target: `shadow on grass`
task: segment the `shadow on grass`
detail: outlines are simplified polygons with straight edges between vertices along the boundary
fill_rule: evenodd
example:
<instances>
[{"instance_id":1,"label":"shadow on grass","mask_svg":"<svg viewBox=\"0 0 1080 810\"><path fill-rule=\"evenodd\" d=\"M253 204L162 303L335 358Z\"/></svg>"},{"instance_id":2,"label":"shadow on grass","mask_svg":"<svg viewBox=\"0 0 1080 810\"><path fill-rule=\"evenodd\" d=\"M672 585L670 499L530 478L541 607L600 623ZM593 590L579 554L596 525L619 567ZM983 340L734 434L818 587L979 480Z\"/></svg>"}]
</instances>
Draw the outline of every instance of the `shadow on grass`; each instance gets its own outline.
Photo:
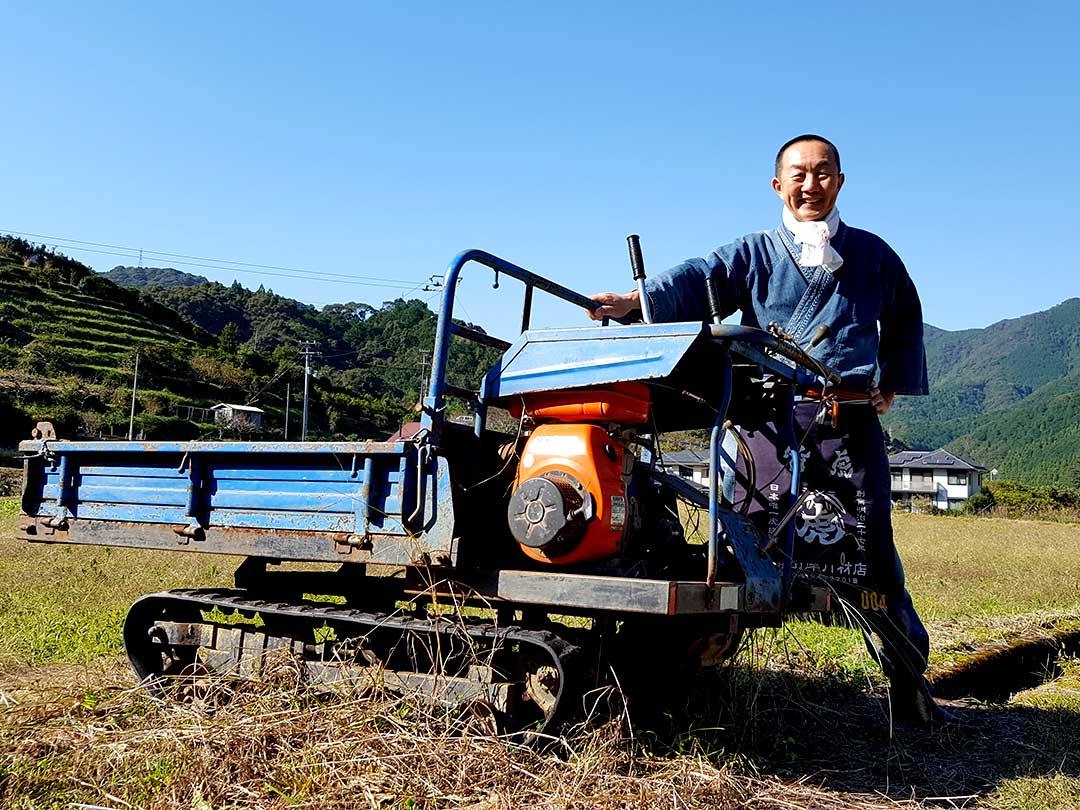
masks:
<instances>
[{"instance_id":1,"label":"shadow on grass","mask_svg":"<svg viewBox=\"0 0 1080 810\"><path fill-rule=\"evenodd\" d=\"M737 662L714 674L698 677L689 688L632 703L631 714L639 738L652 753L699 753L717 762L736 753L749 758L757 770L786 780L799 779L826 790L844 793L878 794L896 800L925 800L984 794L1017 777L1080 776L1080 712L1064 708L1039 708L952 700L944 703L956 723L933 731L901 723L891 724L887 690L792 672L767 670Z\"/></svg>"}]
</instances>

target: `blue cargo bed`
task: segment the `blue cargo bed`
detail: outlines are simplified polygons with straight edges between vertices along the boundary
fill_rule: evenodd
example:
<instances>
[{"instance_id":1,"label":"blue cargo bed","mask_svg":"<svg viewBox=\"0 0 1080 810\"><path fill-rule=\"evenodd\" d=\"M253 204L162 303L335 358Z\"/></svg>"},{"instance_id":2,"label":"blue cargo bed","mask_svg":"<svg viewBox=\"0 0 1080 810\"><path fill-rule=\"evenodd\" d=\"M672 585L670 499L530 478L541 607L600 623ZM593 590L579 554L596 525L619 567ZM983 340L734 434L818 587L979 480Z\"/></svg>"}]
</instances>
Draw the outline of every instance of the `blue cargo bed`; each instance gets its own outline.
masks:
<instances>
[{"instance_id":1,"label":"blue cargo bed","mask_svg":"<svg viewBox=\"0 0 1080 810\"><path fill-rule=\"evenodd\" d=\"M455 553L447 461L429 457L410 442L81 442L43 439L21 443L25 468L22 532L31 540L238 554L284 560L371 562L394 564L454 563Z\"/></svg>"}]
</instances>

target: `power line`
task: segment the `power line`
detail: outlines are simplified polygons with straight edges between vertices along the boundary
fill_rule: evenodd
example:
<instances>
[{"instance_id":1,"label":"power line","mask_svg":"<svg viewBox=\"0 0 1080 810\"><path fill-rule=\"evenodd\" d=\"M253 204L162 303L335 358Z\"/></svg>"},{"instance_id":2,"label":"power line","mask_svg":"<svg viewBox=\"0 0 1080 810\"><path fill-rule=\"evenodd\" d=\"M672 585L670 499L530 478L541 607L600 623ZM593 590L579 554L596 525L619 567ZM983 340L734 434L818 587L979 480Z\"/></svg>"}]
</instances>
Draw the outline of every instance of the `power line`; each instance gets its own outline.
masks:
<instances>
[{"instance_id":1,"label":"power line","mask_svg":"<svg viewBox=\"0 0 1080 810\"><path fill-rule=\"evenodd\" d=\"M251 405L256 402L259 396L288 372L299 365L298 362L293 362L283 368L261 388L244 403L247 405Z\"/></svg>"},{"instance_id":2,"label":"power line","mask_svg":"<svg viewBox=\"0 0 1080 810\"><path fill-rule=\"evenodd\" d=\"M315 280L366 286L379 286L400 289L414 288L423 285L426 281L404 280L381 277L312 270L250 262L204 257L131 247L61 236L47 235L0 227L0 231L24 237L31 237L56 243L61 247L95 253L125 257L134 259L138 255L141 266L143 254L168 259L170 263L188 266L302 280Z\"/></svg>"},{"instance_id":3,"label":"power line","mask_svg":"<svg viewBox=\"0 0 1080 810\"><path fill-rule=\"evenodd\" d=\"M186 259L204 262L209 262L215 265L236 265L263 269L276 270L294 273L336 276L348 279L360 278L385 281L390 279L367 276L358 276L351 274L334 273L329 271L315 271L292 267L197 256L185 254L179 254L77 239L63 236L52 236L0 228L1 231L48 240L61 240L67 242L104 247L132 252L145 253L164 257Z\"/></svg>"},{"instance_id":4,"label":"power line","mask_svg":"<svg viewBox=\"0 0 1080 810\"><path fill-rule=\"evenodd\" d=\"M317 275L312 270L310 275L302 276L265 270L253 270L237 267L231 267L180 260L170 260L169 263L186 267L194 267L263 276L286 278L297 280L318 281L342 284L399 289L416 289L409 281L394 283L389 278L383 281L392 283L383 283L372 281L351 280L333 277L324 277ZM54 246L75 250L132 259L136 258L135 254L65 244L54 240Z\"/></svg>"}]
</instances>

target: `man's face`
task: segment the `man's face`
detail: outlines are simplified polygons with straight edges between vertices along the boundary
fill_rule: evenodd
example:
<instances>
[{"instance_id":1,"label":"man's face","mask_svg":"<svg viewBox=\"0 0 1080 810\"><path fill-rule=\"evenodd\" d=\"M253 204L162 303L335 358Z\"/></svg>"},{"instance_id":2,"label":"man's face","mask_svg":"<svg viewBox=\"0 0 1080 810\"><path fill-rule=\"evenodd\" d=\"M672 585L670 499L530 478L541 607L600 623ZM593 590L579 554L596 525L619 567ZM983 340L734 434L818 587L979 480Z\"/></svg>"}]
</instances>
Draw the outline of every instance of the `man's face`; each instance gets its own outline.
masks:
<instances>
[{"instance_id":1,"label":"man's face","mask_svg":"<svg viewBox=\"0 0 1080 810\"><path fill-rule=\"evenodd\" d=\"M788 147L782 155L780 176L772 180L772 188L798 221L812 221L824 219L834 206L836 199L844 181L844 175L840 173L828 145L817 141L800 141Z\"/></svg>"}]
</instances>

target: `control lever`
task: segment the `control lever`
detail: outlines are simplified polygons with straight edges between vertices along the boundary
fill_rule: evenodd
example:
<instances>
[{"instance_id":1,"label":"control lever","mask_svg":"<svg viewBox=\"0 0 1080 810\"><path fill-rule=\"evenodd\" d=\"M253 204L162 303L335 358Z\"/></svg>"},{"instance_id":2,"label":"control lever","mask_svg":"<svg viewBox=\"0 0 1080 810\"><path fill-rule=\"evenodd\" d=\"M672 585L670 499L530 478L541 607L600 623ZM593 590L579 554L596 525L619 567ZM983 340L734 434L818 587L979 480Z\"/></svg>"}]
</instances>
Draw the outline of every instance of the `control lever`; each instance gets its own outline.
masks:
<instances>
[{"instance_id":1,"label":"control lever","mask_svg":"<svg viewBox=\"0 0 1080 810\"><path fill-rule=\"evenodd\" d=\"M831 328L825 323L819 325L817 329L805 349L811 349L817 346L831 334ZM786 341L798 346L794 336L788 333L777 322L770 322L768 326L768 331L775 337L781 340ZM713 296L716 292L711 291Z\"/></svg>"},{"instance_id":2,"label":"control lever","mask_svg":"<svg viewBox=\"0 0 1080 810\"><path fill-rule=\"evenodd\" d=\"M644 282L646 277L640 244L640 237L636 234L631 234L627 239L629 249L631 266L634 280L637 284L643 321L648 324L652 324L651 306L645 290Z\"/></svg>"},{"instance_id":3,"label":"control lever","mask_svg":"<svg viewBox=\"0 0 1080 810\"><path fill-rule=\"evenodd\" d=\"M718 292L715 285L715 277L710 274L705 278L707 298L711 318L713 324L721 324L722 320L722 314Z\"/></svg>"},{"instance_id":4,"label":"control lever","mask_svg":"<svg viewBox=\"0 0 1080 810\"><path fill-rule=\"evenodd\" d=\"M821 323L818 327L814 335L811 339L807 347L809 349L815 348L818 345L831 334L831 329L828 324Z\"/></svg>"}]
</instances>

